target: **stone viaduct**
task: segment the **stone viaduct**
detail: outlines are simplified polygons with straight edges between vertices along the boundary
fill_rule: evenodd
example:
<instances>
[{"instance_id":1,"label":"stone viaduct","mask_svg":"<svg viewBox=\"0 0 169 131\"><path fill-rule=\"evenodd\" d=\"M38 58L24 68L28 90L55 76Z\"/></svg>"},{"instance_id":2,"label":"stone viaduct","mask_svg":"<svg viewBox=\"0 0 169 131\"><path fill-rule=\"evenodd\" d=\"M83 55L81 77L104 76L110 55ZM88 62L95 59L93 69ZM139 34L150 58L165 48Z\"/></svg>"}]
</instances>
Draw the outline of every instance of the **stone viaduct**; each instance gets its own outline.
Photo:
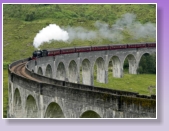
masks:
<instances>
[{"instance_id":1,"label":"stone viaduct","mask_svg":"<svg viewBox=\"0 0 169 131\"><path fill-rule=\"evenodd\" d=\"M45 57L40 58L27 62L24 69L26 74L38 80L38 81L21 76L11 71L11 68L26 61L28 59L16 61L9 66L9 100L8 117L11 118L88 118L86 117L95 118L156 118L156 97L152 95L153 96L142 96L137 93L123 91L113 90L105 88L95 87L94 84L94 71L97 70L97 81L101 83L108 83L108 74L109 62L112 62L113 71L112 73L113 77L119 78L123 77L123 66L125 59L128 59L129 65L129 74L137 74L137 70L141 58L145 53L151 54L156 53L156 47L150 48L140 48L124 49L100 51L96 51L84 53L76 53ZM80 79L82 75L82 80Z\"/></svg>"}]
</instances>

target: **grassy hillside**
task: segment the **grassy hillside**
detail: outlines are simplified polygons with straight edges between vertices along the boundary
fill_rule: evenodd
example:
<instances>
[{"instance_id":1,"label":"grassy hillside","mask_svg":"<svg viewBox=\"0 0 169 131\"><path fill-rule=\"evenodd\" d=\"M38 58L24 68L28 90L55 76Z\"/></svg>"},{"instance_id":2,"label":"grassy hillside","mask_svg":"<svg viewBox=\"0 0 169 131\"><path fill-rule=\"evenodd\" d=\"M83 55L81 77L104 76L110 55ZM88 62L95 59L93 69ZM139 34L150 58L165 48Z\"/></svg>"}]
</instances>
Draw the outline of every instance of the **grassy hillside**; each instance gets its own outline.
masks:
<instances>
[{"instance_id":1,"label":"grassy hillside","mask_svg":"<svg viewBox=\"0 0 169 131\"><path fill-rule=\"evenodd\" d=\"M103 22L108 24L109 28L117 22L123 15L127 13L131 13L136 15L136 21L138 21L142 24L146 24L147 22L156 23L156 6L151 4L135 5L130 4L126 5L117 5L113 4L107 5L79 5L68 5L64 4L60 5L50 5L46 4L40 5L28 5L30 4L22 5L14 5L8 4L3 6L3 60L4 64L3 77L3 85L4 83L3 91L3 95L4 101L3 106L4 112L3 116L6 117L7 101L8 100L7 95L8 91L7 90L8 81L7 80L7 65L12 62L23 58L30 57L35 49L33 45L33 41L37 33L43 28L51 24L56 24L63 28L68 26L73 27L82 27L88 30L96 30L94 24L98 21ZM142 94L150 95L155 93L155 90L151 91L146 88L151 85L155 86L156 82L156 75L130 75L125 72L124 78L120 79L112 78L109 72L109 84L102 84L95 82L95 85L104 87L124 90L140 92ZM50 43L51 44L46 43L39 47L42 49L49 48L55 48L70 47L90 45L100 45L114 43L120 43L149 42L153 42L156 40L153 38L144 38L134 39L129 33L127 29L121 32L124 37L121 41L113 42L108 39L102 39L98 38L91 40L84 40L74 39L71 43L67 43L59 41L54 41Z\"/></svg>"},{"instance_id":2,"label":"grassy hillside","mask_svg":"<svg viewBox=\"0 0 169 131\"><path fill-rule=\"evenodd\" d=\"M124 74L123 78L116 78L112 77L112 73L110 71L109 73L108 82L107 84L99 83L95 80L94 83L95 86L109 88L111 89L122 90L126 91L137 92L142 95L147 95L149 96L153 94L156 94L156 84L155 79L156 81L156 75L152 74L147 74L133 75L126 73Z\"/></svg>"},{"instance_id":3,"label":"grassy hillside","mask_svg":"<svg viewBox=\"0 0 169 131\"><path fill-rule=\"evenodd\" d=\"M74 27L82 27L91 30L95 30L94 25L96 21L105 22L110 26L114 24L123 15L127 13L132 13L136 15L136 20L144 24L148 22L156 23L156 16L155 5L130 5L132 4L124 5L63 5L19 5L3 5L3 29L4 61L12 61L27 57L31 55L34 49L33 42L34 38L39 31L50 24L56 24L61 27L65 27L69 26ZM45 44L40 48L54 48L67 47L89 45L94 45L98 44L103 45L103 44L114 43L106 39L101 40L97 39L89 41L84 41L76 39L70 43L70 44L58 41L53 42L50 44ZM141 39L135 40L131 39L127 32L121 32L124 34L125 38L118 43L131 43L136 42L155 41L155 39Z\"/></svg>"}]
</instances>

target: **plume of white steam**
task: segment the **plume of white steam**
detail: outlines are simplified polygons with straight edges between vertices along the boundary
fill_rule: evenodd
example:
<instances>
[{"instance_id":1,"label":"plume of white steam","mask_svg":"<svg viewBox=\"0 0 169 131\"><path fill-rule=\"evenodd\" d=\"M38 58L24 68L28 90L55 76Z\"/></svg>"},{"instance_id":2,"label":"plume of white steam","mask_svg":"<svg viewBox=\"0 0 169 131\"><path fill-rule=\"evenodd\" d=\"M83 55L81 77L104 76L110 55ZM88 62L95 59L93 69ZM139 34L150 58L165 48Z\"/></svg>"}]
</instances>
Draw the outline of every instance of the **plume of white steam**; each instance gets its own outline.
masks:
<instances>
[{"instance_id":1,"label":"plume of white steam","mask_svg":"<svg viewBox=\"0 0 169 131\"><path fill-rule=\"evenodd\" d=\"M74 27L76 28L70 27L68 27L64 30L68 30L67 31L69 35L69 41L73 41L74 39L87 40L92 40L98 37L97 32L90 30L85 29L82 27Z\"/></svg>"},{"instance_id":2,"label":"plume of white steam","mask_svg":"<svg viewBox=\"0 0 169 131\"><path fill-rule=\"evenodd\" d=\"M132 37L132 39L149 38L156 38L156 28L155 24L149 22L144 24L139 23L141 22L136 21L136 15L128 13L126 14L124 14L121 18L117 20L115 24L113 24L110 28L108 24L104 23L102 23L98 21L95 24L96 28L99 30L99 34L101 38L107 39L113 42L116 41L120 42L124 38L123 33L123 31L127 31Z\"/></svg>"},{"instance_id":3,"label":"plume of white steam","mask_svg":"<svg viewBox=\"0 0 169 131\"><path fill-rule=\"evenodd\" d=\"M146 38L154 38L155 40L156 36L156 28L155 24L149 22L144 24L142 24L138 21L136 21L136 15L128 13L126 14L125 14L121 17L123 18L118 19L114 25L111 26L113 27L120 28L124 30L128 31L128 32L132 37L133 39Z\"/></svg>"},{"instance_id":4,"label":"plume of white steam","mask_svg":"<svg viewBox=\"0 0 169 131\"><path fill-rule=\"evenodd\" d=\"M125 31L133 38L131 39L150 38L156 38L156 28L155 24L149 22L144 24L142 24L138 21L136 21L136 15L128 13L126 13L120 18L116 20L115 24L114 24L111 26L110 26L106 23L101 22L97 21L95 23L96 30L88 30L82 27L64 27L63 26L64 30L62 29L58 26L54 24L51 24L45 28L44 28L38 33L34 39L34 43L33 44L36 48L40 46L44 42L50 42L50 40L55 40L59 41L60 40L71 43L74 39L87 40L93 40L97 38L102 39L107 39L113 42L119 42L124 39L123 32Z\"/></svg>"},{"instance_id":5,"label":"plume of white steam","mask_svg":"<svg viewBox=\"0 0 169 131\"><path fill-rule=\"evenodd\" d=\"M33 44L35 48L37 48L45 42L49 42L53 40L62 41L67 41L69 38L68 33L55 24L50 24L50 25L46 27L39 31L39 32L34 39L34 40Z\"/></svg>"},{"instance_id":6,"label":"plume of white steam","mask_svg":"<svg viewBox=\"0 0 169 131\"><path fill-rule=\"evenodd\" d=\"M124 38L123 37L122 33L121 33L123 29L120 27L116 28L112 27L109 27L109 25L105 23L102 23L98 21L96 21L95 26L97 29L99 33L99 37L105 39L107 39L111 41L120 41Z\"/></svg>"}]
</instances>

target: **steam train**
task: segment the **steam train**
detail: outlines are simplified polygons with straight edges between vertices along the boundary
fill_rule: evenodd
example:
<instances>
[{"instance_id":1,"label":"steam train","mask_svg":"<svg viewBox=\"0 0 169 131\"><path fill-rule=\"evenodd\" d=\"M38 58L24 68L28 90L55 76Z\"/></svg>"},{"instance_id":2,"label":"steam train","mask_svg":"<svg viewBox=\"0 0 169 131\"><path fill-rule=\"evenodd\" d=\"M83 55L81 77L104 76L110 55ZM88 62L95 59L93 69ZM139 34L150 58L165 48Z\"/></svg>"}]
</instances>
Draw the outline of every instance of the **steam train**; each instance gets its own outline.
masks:
<instances>
[{"instance_id":1,"label":"steam train","mask_svg":"<svg viewBox=\"0 0 169 131\"><path fill-rule=\"evenodd\" d=\"M109 50L125 49L128 48L141 48L156 47L156 43L142 43L138 44L118 44L110 45L94 46L79 47L67 48L58 49L44 50L40 50L34 51L31 59L33 60L40 57L53 56L63 54L77 53L84 52L98 51Z\"/></svg>"}]
</instances>

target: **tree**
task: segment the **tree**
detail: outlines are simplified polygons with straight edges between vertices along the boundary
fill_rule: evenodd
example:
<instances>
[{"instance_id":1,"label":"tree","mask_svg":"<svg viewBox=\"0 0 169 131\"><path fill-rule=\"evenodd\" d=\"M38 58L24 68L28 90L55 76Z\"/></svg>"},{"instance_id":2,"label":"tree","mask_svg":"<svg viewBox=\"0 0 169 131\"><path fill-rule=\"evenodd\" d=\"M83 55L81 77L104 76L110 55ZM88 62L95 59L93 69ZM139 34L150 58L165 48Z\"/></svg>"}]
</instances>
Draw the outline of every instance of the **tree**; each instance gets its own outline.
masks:
<instances>
[{"instance_id":1,"label":"tree","mask_svg":"<svg viewBox=\"0 0 169 131\"><path fill-rule=\"evenodd\" d=\"M31 21L35 19L35 12L30 12L32 13L28 13L26 16L25 21Z\"/></svg>"},{"instance_id":2,"label":"tree","mask_svg":"<svg viewBox=\"0 0 169 131\"><path fill-rule=\"evenodd\" d=\"M139 67L137 71L137 72L141 74L144 73L156 74L156 54L148 55L150 54L147 54L143 55L140 61Z\"/></svg>"}]
</instances>

